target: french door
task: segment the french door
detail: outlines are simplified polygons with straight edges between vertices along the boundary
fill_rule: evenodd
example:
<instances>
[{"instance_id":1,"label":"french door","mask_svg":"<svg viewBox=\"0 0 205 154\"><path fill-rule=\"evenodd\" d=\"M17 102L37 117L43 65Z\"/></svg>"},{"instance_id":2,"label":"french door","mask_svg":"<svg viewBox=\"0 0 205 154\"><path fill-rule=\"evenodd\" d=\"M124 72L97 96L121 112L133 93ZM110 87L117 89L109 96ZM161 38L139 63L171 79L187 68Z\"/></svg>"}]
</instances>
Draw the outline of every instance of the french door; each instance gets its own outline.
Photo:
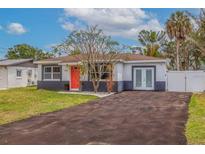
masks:
<instances>
[{"instance_id":1,"label":"french door","mask_svg":"<svg viewBox=\"0 0 205 154\"><path fill-rule=\"evenodd\" d=\"M133 78L133 88L136 90L154 90L154 68L152 67L137 67L132 70L134 71Z\"/></svg>"}]
</instances>

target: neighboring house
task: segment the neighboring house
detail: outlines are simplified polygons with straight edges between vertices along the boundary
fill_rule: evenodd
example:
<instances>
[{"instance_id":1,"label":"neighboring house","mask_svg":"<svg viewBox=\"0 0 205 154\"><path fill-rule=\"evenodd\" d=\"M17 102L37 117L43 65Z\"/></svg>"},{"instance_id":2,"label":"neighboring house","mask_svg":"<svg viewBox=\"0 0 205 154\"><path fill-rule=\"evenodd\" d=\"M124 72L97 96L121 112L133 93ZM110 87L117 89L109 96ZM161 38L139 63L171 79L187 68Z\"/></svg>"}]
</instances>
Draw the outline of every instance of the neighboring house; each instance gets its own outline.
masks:
<instances>
[{"instance_id":1,"label":"neighboring house","mask_svg":"<svg viewBox=\"0 0 205 154\"><path fill-rule=\"evenodd\" d=\"M36 85L37 83L37 65L33 64L33 60L31 59L17 59L13 60L9 59L4 59L6 60L0 60L0 89L4 89L18 87L25 87L31 85Z\"/></svg>"},{"instance_id":2,"label":"neighboring house","mask_svg":"<svg viewBox=\"0 0 205 154\"><path fill-rule=\"evenodd\" d=\"M113 91L117 91L119 92L125 90L147 90L166 91L166 60L164 59L153 57L145 56L137 54L123 54L120 57L119 62L115 64L113 73L114 79L114 83ZM64 89L65 84L69 84L70 90L93 91L92 81L89 80L89 75L85 76L82 76L78 67L80 63L79 56L75 55L76 56L69 56L61 57L39 61L35 62L38 64L38 88L47 89L60 90ZM100 76L101 76L101 80L99 88L99 91L107 91L106 84L106 79L105 79L107 72L103 72Z\"/></svg>"}]
</instances>

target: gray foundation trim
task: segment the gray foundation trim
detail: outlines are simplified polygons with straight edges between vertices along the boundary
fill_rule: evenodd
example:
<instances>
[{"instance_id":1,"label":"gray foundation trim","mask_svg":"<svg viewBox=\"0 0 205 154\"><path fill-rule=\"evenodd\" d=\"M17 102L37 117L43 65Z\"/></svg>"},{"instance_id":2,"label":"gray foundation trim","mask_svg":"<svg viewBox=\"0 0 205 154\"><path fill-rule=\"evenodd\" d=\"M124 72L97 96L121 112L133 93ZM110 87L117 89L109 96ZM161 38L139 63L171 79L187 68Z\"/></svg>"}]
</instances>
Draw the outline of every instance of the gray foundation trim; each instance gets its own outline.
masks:
<instances>
[{"instance_id":1,"label":"gray foundation trim","mask_svg":"<svg viewBox=\"0 0 205 154\"><path fill-rule=\"evenodd\" d=\"M40 89L56 90L64 90L64 88L65 90L64 85L69 83L69 81L38 81L37 84L37 88Z\"/></svg>"},{"instance_id":2,"label":"gray foundation trim","mask_svg":"<svg viewBox=\"0 0 205 154\"><path fill-rule=\"evenodd\" d=\"M126 91L130 90L133 90L133 81L123 81L123 90L128 90Z\"/></svg>"},{"instance_id":3,"label":"gray foundation trim","mask_svg":"<svg viewBox=\"0 0 205 154\"><path fill-rule=\"evenodd\" d=\"M154 85L155 89L153 90L158 91L165 91L166 89L166 82L164 81L155 81ZM134 90L133 87L133 81L124 81L123 84L123 88L124 86L123 90L130 90L128 91L133 90Z\"/></svg>"},{"instance_id":4,"label":"gray foundation trim","mask_svg":"<svg viewBox=\"0 0 205 154\"><path fill-rule=\"evenodd\" d=\"M64 84L69 84L69 81L38 81L38 83L37 88L40 89L57 90L65 90ZM115 92L119 92L124 91L124 90L129 91L133 90L133 81L114 81L113 91ZM84 91L93 91L93 85L91 81L81 81L81 90ZM155 84L155 91L165 91L166 89L166 82L164 81L156 81ZM106 92L107 90L107 86L106 81L101 81L100 84L98 91L101 92Z\"/></svg>"},{"instance_id":5,"label":"gray foundation trim","mask_svg":"<svg viewBox=\"0 0 205 154\"><path fill-rule=\"evenodd\" d=\"M166 89L166 82L164 81L156 81L155 84L155 91L165 91Z\"/></svg>"},{"instance_id":6,"label":"gray foundation trim","mask_svg":"<svg viewBox=\"0 0 205 154\"><path fill-rule=\"evenodd\" d=\"M93 86L92 81L81 81L81 90L84 91L94 91L94 90ZM106 81L100 81L100 84L98 90L100 92L107 92L107 85ZM114 81L113 90L114 92L118 92L118 82L116 81Z\"/></svg>"}]
</instances>

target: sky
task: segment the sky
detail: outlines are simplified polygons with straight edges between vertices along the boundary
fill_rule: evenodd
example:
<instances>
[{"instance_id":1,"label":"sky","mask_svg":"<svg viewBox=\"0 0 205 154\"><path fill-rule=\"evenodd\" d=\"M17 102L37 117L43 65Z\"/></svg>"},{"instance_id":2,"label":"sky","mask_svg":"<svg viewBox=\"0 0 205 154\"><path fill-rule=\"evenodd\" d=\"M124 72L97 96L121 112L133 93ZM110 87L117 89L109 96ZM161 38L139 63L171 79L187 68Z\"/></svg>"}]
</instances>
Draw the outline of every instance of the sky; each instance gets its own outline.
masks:
<instances>
[{"instance_id":1,"label":"sky","mask_svg":"<svg viewBox=\"0 0 205 154\"><path fill-rule=\"evenodd\" d=\"M200 9L162 9L158 8L152 9L141 9L136 9L0 9L0 58L4 58L8 48L9 48L17 44L25 43L42 49L46 51L50 51L52 46L56 45L60 43L68 36L71 31L75 30L84 29L88 25L97 25L108 35L112 36L112 38L122 44L127 45L139 45L139 42L137 40L137 35L142 29L159 31L164 29L164 25L172 13L178 10L185 10L190 12L195 15L199 14Z\"/></svg>"}]
</instances>

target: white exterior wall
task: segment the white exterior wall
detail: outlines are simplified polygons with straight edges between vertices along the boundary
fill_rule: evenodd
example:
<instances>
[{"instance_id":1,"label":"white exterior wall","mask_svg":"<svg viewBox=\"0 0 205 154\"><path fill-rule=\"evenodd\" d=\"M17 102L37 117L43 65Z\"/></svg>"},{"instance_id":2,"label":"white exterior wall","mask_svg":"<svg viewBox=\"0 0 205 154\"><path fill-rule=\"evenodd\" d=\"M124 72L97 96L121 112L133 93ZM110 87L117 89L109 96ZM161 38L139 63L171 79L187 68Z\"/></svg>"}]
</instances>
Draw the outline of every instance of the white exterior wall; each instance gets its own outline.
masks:
<instances>
[{"instance_id":1,"label":"white exterior wall","mask_svg":"<svg viewBox=\"0 0 205 154\"><path fill-rule=\"evenodd\" d=\"M80 81L88 81L88 74L84 75L82 76L81 74L80 77Z\"/></svg>"},{"instance_id":2,"label":"white exterior wall","mask_svg":"<svg viewBox=\"0 0 205 154\"><path fill-rule=\"evenodd\" d=\"M70 66L64 65L62 65L62 81L70 81Z\"/></svg>"},{"instance_id":3,"label":"white exterior wall","mask_svg":"<svg viewBox=\"0 0 205 154\"><path fill-rule=\"evenodd\" d=\"M166 81L166 63L161 63L157 62L159 63L135 63L129 64L131 63L125 63L123 69L123 80L126 81L131 81L132 79L132 66L156 66L156 81Z\"/></svg>"},{"instance_id":4,"label":"white exterior wall","mask_svg":"<svg viewBox=\"0 0 205 154\"><path fill-rule=\"evenodd\" d=\"M37 71L38 76L37 80L40 81L42 81L42 65L38 64Z\"/></svg>"},{"instance_id":5,"label":"white exterior wall","mask_svg":"<svg viewBox=\"0 0 205 154\"><path fill-rule=\"evenodd\" d=\"M5 89L8 87L7 83L8 85L7 80L8 80L7 69L6 67L0 67L0 89Z\"/></svg>"},{"instance_id":6,"label":"white exterior wall","mask_svg":"<svg viewBox=\"0 0 205 154\"><path fill-rule=\"evenodd\" d=\"M152 65L156 66L156 81L166 81L166 64L164 63L136 63L130 64L124 63L118 62L120 63L115 64L113 73L114 79L114 81L131 81L132 79L132 66L148 66ZM70 81L70 66L68 65L62 65L62 81ZM42 66L40 65L38 65L38 81L41 81L42 79ZM88 75L82 76L81 74L81 81L88 81Z\"/></svg>"},{"instance_id":7,"label":"white exterior wall","mask_svg":"<svg viewBox=\"0 0 205 154\"><path fill-rule=\"evenodd\" d=\"M32 70L32 74L31 81L35 83L33 84L36 85L37 83L37 76L38 76L37 72L37 68L21 67L9 66L11 67L7 67L8 73L8 88L20 87L24 87L28 86L28 70ZM16 75L16 71L17 69L22 70L22 77L18 78Z\"/></svg>"},{"instance_id":8,"label":"white exterior wall","mask_svg":"<svg viewBox=\"0 0 205 154\"><path fill-rule=\"evenodd\" d=\"M113 74L114 81L123 81L123 63L117 63L116 65L115 63ZM83 76L81 74L80 80L83 81L88 81L88 74ZM70 73L70 70L69 71Z\"/></svg>"},{"instance_id":9,"label":"white exterior wall","mask_svg":"<svg viewBox=\"0 0 205 154\"><path fill-rule=\"evenodd\" d=\"M114 75L114 81L123 81L123 63L117 63L114 67L114 71L112 72L114 72L113 77Z\"/></svg>"}]
</instances>

